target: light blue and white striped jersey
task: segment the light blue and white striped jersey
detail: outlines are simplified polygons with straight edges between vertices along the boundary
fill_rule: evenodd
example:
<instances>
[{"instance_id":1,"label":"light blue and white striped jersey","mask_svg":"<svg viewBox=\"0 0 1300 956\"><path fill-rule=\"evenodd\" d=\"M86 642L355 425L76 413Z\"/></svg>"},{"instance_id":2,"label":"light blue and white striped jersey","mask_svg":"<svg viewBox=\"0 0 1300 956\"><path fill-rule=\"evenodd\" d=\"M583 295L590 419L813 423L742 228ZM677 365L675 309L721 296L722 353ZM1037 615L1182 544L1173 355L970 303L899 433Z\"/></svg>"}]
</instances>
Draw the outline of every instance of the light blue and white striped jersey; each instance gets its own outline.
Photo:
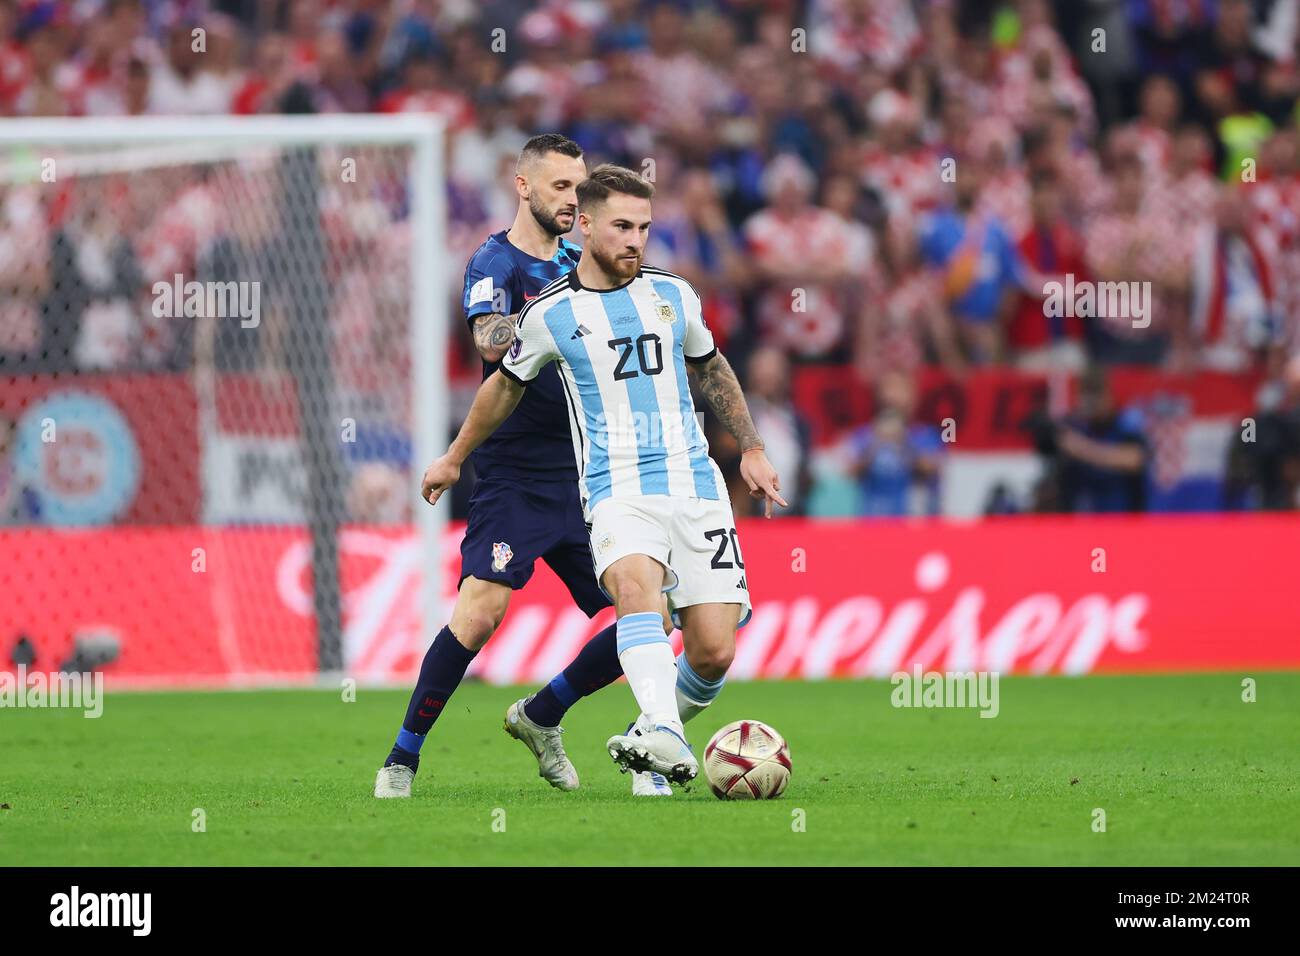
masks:
<instances>
[{"instance_id":1,"label":"light blue and white striped jersey","mask_svg":"<svg viewBox=\"0 0 1300 956\"><path fill-rule=\"evenodd\" d=\"M576 269L547 286L519 314L514 344L500 366L503 374L526 385L550 362L557 360L569 410L569 422L579 474L580 495L587 515L607 497L654 495L719 499L724 486L693 409L685 363L709 361L718 351L703 321L699 296L685 279L662 270L644 266L633 279L617 289L594 290L581 286Z\"/></svg>"}]
</instances>

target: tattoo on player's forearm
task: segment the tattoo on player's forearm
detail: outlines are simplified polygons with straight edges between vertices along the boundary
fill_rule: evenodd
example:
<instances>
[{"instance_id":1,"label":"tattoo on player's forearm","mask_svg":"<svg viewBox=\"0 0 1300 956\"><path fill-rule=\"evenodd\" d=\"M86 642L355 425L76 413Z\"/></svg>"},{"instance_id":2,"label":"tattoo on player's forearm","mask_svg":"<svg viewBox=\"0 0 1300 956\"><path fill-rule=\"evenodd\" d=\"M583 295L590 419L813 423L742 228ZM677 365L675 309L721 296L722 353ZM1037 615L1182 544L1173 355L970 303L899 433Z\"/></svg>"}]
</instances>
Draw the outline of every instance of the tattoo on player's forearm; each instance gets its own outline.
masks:
<instances>
[{"instance_id":1,"label":"tattoo on player's forearm","mask_svg":"<svg viewBox=\"0 0 1300 956\"><path fill-rule=\"evenodd\" d=\"M726 358L719 353L710 361L694 368L697 374L697 382L701 393L718 418L738 442L742 452L763 447L763 443L752 421L744 396L734 372Z\"/></svg>"},{"instance_id":2,"label":"tattoo on player's forearm","mask_svg":"<svg viewBox=\"0 0 1300 956\"><path fill-rule=\"evenodd\" d=\"M493 313L477 318L474 328L474 341L481 355L490 361L499 360L509 348L514 338L514 316Z\"/></svg>"}]
</instances>

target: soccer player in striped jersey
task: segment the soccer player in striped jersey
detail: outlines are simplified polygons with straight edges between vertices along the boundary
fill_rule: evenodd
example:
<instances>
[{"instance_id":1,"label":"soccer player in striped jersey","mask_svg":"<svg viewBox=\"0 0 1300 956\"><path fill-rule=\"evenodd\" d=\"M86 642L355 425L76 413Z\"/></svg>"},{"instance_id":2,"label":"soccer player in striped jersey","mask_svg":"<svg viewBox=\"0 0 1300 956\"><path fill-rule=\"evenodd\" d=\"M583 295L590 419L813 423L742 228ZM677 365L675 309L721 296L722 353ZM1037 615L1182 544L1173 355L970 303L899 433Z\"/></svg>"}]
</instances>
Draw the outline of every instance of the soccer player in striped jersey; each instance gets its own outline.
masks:
<instances>
[{"instance_id":1,"label":"soccer player in striped jersey","mask_svg":"<svg viewBox=\"0 0 1300 956\"><path fill-rule=\"evenodd\" d=\"M578 498L561 381L550 368L495 434L473 456L477 477L461 549L462 563L457 599L449 621L427 650L397 738L376 778L375 797L410 797L423 743L476 654L502 622L513 591L527 584L539 559L546 561L588 616L593 616L611 603L596 583L586 527ZM513 341L516 316L544 287L576 266L581 249L560 237L571 230L576 216L576 186L587 174L579 145L555 133L530 138L520 154L515 180L520 202L512 228L490 235L470 259L464 279L464 310L488 378ZM613 626L598 633L545 691L512 706L506 728L534 752L541 776L558 789L573 790L580 781L562 746L559 715L578 698L611 683L621 675Z\"/></svg>"},{"instance_id":2,"label":"soccer player in striped jersey","mask_svg":"<svg viewBox=\"0 0 1300 956\"><path fill-rule=\"evenodd\" d=\"M711 458L695 416L688 383L688 367L702 395L742 448L741 473L754 497L783 506L778 476L766 457L736 377L702 320L700 298L684 279L641 263L651 222L652 185L633 171L607 164L598 167L577 187L578 219L584 247L576 269L546 286L518 315L514 341L499 370L485 380L454 443L425 473L422 492L432 504L457 481L463 460L505 421L540 375L557 361L566 399L582 509L588 525L597 579L615 603L618 656L641 713L633 727L608 739L608 751L623 770L658 773L679 784L694 779L699 765L685 738L683 722L715 697L734 654L736 630L749 618L750 598L735 524L721 473ZM658 610L663 592L683 634L684 658L675 662ZM689 671L686 695L678 678Z\"/></svg>"}]
</instances>

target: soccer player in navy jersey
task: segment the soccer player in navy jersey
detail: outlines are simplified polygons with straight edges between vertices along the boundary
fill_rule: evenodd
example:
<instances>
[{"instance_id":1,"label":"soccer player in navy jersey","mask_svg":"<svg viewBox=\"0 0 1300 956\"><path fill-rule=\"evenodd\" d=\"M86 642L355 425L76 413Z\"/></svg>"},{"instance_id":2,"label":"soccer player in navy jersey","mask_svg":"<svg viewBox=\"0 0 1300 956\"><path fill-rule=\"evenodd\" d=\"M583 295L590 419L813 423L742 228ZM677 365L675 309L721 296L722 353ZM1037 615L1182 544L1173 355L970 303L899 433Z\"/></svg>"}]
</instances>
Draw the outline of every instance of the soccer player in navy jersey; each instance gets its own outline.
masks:
<instances>
[{"instance_id":1,"label":"soccer player in navy jersey","mask_svg":"<svg viewBox=\"0 0 1300 956\"><path fill-rule=\"evenodd\" d=\"M508 419L472 456L477 478L461 549L462 565L458 595L450 620L428 648L396 742L376 778L375 797L409 797L422 745L474 657L502 622L513 590L525 586L538 559L544 560L565 584L579 607L590 617L611 604L598 585L578 491L578 476L560 375L554 365L544 371ZM520 153L515 180L520 205L511 229L491 235L471 257L464 278L464 311L483 361L483 379L490 377L513 342L516 316L541 289L578 264L581 248L561 238L576 223L576 185L587 176L580 146L559 134L544 134L531 138ZM621 677L614 624L594 636L565 670L538 693L510 707L505 728L534 752L543 778L562 791L576 789L579 779L562 746L559 719L570 704Z\"/></svg>"},{"instance_id":2,"label":"soccer player in navy jersey","mask_svg":"<svg viewBox=\"0 0 1300 956\"><path fill-rule=\"evenodd\" d=\"M558 364L568 404L574 456L580 463L579 498L590 528L596 575L615 602L618 657L641 714L627 732L609 737L606 748L620 768L685 784L698 775L698 761L686 740L684 725L715 700L734 655L736 632L750 617L749 587L727 488L697 421L688 383L691 379L743 451L740 472L755 497L785 508L778 474L768 460L738 381L704 321L700 297L685 279L641 262L651 222L652 184L630 169L606 164L597 167L576 189L583 250L577 267L544 288L519 314L512 344L498 371L484 381L455 441L425 472L421 491L432 505L458 480L463 462L506 421L542 373ZM664 594L683 633L684 654L675 657L661 623Z\"/></svg>"}]
</instances>

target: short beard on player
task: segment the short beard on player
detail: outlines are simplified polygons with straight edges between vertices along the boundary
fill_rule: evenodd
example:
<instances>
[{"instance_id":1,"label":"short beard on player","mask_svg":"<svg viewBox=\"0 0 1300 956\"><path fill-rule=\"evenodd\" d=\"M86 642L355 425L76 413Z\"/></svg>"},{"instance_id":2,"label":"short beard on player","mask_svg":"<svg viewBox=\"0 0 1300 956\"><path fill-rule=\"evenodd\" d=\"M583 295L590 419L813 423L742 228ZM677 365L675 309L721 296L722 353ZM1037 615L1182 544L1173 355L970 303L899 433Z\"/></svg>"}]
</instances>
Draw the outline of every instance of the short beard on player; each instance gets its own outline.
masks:
<instances>
[{"instance_id":1,"label":"short beard on player","mask_svg":"<svg viewBox=\"0 0 1300 956\"><path fill-rule=\"evenodd\" d=\"M573 211L566 207L553 214L542 205L538 197L534 196L529 198L529 208L533 217L540 227L554 237L561 237L572 229L573 220L565 227L558 222L558 214Z\"/></svg>"},{"instance_id":2,"label":"short beard on player","mask_svg":"<svg viewBox=\"0 0 1300 956\"><path fill-rule=\"evenodd\" d=\"M596 263L608 277L624 280L634 276L640 268L642 263L642 256L638 255L634 260L621 258L616 255L611 255L593 245L589 248ZM627 250L621 249L618 254L623 254Z\"/></svg>"}]
</instances>

